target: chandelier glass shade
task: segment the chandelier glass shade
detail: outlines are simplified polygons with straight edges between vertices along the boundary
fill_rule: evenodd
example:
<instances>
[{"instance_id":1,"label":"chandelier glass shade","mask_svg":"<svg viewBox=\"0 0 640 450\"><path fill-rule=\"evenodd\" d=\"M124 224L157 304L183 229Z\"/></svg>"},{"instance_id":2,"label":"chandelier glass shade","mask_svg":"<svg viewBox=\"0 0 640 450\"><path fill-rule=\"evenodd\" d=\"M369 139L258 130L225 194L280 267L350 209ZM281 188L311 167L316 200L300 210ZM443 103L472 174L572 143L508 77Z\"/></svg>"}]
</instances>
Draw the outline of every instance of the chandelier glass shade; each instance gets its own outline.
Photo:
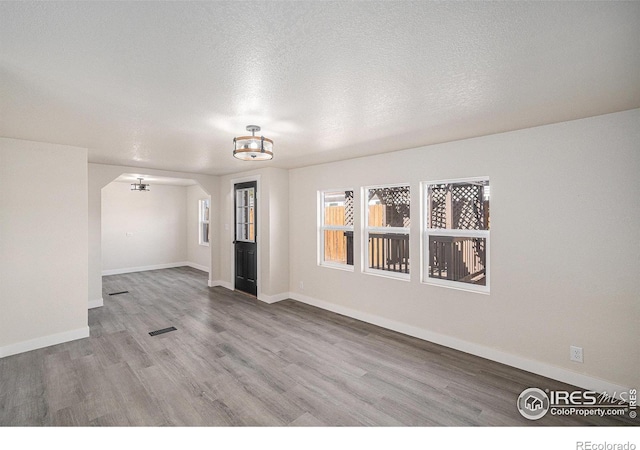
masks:
<instances>
[{"instance_id":1,"label":"chandelier glass shade","mask_svg":"<svg viewBox=\"0 0 640 450\"><path fill-rule=\"evenodd\" d=\"M253 134L250 136L245 136L235 137L233 141L234 145L233 156L238 159L248 161L254 161L269 160L273 158L273 141L263 136L255 136L255 132L260 131L261 127L254 125L250 125L245 128Z\"/></svg>"}]
</instances>

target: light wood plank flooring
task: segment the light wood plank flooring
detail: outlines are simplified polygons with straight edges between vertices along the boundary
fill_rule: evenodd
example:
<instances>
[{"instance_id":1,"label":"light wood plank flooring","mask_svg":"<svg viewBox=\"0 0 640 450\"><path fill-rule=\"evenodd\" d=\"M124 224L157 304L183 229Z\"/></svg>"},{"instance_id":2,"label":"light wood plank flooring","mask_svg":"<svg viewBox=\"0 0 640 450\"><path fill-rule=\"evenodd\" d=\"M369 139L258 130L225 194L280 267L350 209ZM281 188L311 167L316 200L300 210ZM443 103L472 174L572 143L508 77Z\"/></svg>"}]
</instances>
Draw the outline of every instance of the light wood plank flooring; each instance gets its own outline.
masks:
<instances>
[{"instance_id":1,"label":"light wood plank flooring","mask_svg":"<svg viewBox=\"0 0 640 450\"><path fill-rule=\"evenodd\" d=\"M612 418L547 417L535 422L523 419L516 409L515 402L523 388L575 389L560 383L290 300L271 305L264 304L251 297L221 288L208 288L206 273L188 267L104 277L104 307L89 311L90 338L0 359L0 426L48 425L57 426L330 426L613 425L632 423ZM177 330L151 338L149 331L175 326ZM107 294L126 290L130 293L114 296Z\"/></svg>"}]
</instances>

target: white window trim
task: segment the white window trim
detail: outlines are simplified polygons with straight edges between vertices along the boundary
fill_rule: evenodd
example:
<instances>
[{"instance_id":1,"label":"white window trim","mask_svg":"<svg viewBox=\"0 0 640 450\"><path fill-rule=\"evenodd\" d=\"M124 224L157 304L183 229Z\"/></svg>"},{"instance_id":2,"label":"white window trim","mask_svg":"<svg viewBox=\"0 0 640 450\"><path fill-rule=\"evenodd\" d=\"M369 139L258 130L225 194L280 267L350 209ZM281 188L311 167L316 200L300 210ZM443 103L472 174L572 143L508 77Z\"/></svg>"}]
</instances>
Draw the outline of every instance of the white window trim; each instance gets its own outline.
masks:
<instances>
[{"instance_id":1,"label":"white window trim","mask_svg":"<svg viewBox=\"0 0 640 450\"><path fill-rule=\"evenodd\" d=\"M411 274L404 273L398 272L388 271L372 268L365 267L366 270L363 271L364 274L378 277L387 278L395 280L406 281L411 281Z\"/></svg>"},{"instance_id":2,"label":"white window trim","mask_svg":"<svg viewBox=\"0 0 640 450\"><path fill-rule=\"evenodd\" d=\"M235 227L234 232L235 240L239 242L254 243L256 242L257 235L256 234L256 220L255 216L256 204L256 189L252 188L242 188L235 190L234 186L235 196L234 201ZM237 208L238 210L238 194L244 191L248 191L253 190L253 198L254 218L254 222L241 222L249 226L248 230L250 230L252 224L254 232L253 239L244 239L241 237L239 237L241 234L238 228L238 224L237 220L238 214ZM251 208L248 205L247 208Z\"/></svg>"},{"instance_id":3,"label":"white window trim","mask_svg":"<svg viewBox=\"0 0 640 450\"><path fill-rule=\"evenodd\" d=\"M411 183L407 182L403 183L383 184L362 187L361 193L362 203L362 228L362 249L361 272L369 275L398 280L407 281L411 281L411 266L410 273L395 272L377 269L369 267L369 247L368 242L370 233L387 233L406 234L410 238L410 227L369 227L368 191L371 189L384 188L403 187L408 186L411 192Z\"/></svg>"},{"instance_id":4,"label":"white window trim","mask_svg":"<svg viewBox=\"0 0 640 450\"><path fill-rule=\"evenodd\" d=\"M423 214L421 224L421 247L422 251L421 260L421 283L429 285L438 286L476 293L486 294L490 294L490 281L491 277L490 262L490 230L463 230L436 228L428 228L430 213L430 204L428 201L428 189L430 185L445 184L466 183L478 181L491 181L487 175L483 177L477 177L453 179L430 181L421 183L421 205L423 209ZM441 236L474 237L486 239L486 258L485 267L486 284L485 286L455 281L438 279L429 277L429 236Z\"/></svg>"},{"instance_id":5,"label":"white window trim","mask_svg":"<svg viewBox=\"0 0 640 450\"><path fill-rule=\"evenodd\" d=\"M203 234L202 225L205 224L209 224L209 233L211 233L211 207L209 198L203 198L198 200L198 210L199 244L201 246L210 247L210 236L208 236L209 242L204 242L203 238ZM209 211L209 220L204 220L203 215L203 205L204 201L208 203Z\"/></svg>"},{"instance_id":6,"label":"white window trim","mask_svg":"<svg viewBox=\"0 0 640 450\"><path fill-rule=\"evenodd\" d=\"M330 192L353 191L355 195L355 189L351 188L336 188L334 189L326 189L318 191L317 203L318 213L317 233L318 237L317 258L317 262L318 266L352 272L354 271L354 265L345 264L324 260L324 231L350 231L354 233L354 241L355 239L355 226L350 226L324 225L325 217L324 198L324 194Z\"/></svg>"}]
</instances>

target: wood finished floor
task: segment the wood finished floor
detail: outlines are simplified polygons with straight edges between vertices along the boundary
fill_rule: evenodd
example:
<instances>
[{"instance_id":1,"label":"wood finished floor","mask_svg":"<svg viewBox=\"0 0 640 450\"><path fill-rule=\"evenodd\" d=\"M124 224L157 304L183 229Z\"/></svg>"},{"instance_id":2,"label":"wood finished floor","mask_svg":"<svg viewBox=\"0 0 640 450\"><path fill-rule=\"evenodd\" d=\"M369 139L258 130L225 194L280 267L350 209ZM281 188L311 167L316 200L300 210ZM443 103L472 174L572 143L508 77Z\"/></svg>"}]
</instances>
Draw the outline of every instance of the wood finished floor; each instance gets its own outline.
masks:
<instances>
[{"instance_id":1,"label":"wood finished floor","mask_svg":"<svg viewBox=\"0 0 640 450\"><path fill-rule=\"evenodd\" d=\"M522 418L514 405L518 396L524 388L575 389L561 383L397 333L290 300L268 305L248 296L221 288L208 288L206 273L190 268L177 268L104 277L104 307L89 311L90 338L0 359L0 426L331 426L615 425L632 423L615 418L545 417L535 423ZM177 330L151 338L149 331L175 326ZM107 293L129 290L129 294L111 296Z\"/></svg>"}]
</instances>

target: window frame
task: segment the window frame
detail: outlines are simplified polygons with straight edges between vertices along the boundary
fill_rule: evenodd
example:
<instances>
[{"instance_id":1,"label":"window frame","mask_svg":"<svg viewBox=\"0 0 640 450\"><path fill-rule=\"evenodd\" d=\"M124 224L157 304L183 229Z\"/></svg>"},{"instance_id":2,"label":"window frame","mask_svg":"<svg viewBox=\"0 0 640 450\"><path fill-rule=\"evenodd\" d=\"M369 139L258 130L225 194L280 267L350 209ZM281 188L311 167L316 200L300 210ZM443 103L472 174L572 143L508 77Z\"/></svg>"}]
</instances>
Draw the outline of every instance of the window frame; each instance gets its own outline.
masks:
<instances>
[{"instance_id":1,"label":"window frame","mask_svg":"<svg viewBox=\"0 0 640 450\"><path fill-rule=\"evenodd\" d=\"M421 282L424 284L449 288L484 294L490 294L490 282L491 278L490 273L490 229L484 230L451 229L441 228L429 228L428 226L431 213L431 206L429 200L429 187L433 185L447 184L466 183L482 181L486 181L491 189L490 176L474 177L428 181L421 182L421 204L423 212L421 223ZM429 246L429 236L462 237L480 238L485 239L486 256L485 261L485 273L486 281L484 286L458 281L440 279L429 277L429 263L430 259Z\"/></svg>"},{"instance_id":2,"label":"window frame","mask_svg":"<svg viewBox=\"0 0 640 450\"><path fill-rule=\"evenodd\" d=\"M257 233L255 212L257 205L257 189L253 186L249 187L241 188L235 188L234 199L234 241L240 242L251 243L255 244L257 239ZM240 206L239 196L245 192L252 192L252 195L249 195L250 200L246 206ZM238 222L240 217L239 210L246 208L246 215L248 222ZM240 225L245 225L246 229L239 228ZM246 237L243 235L246 231Z\"/></svg>"},{"instance_id":3,"label":"window frame","mask_svg":"<svg viewBox=\"0 0 640 450\"><path fill-rule=\"evenodd\" d=\"M211 214L211 203L209 198L203 198L198 200L198 227L199 245L209 247L210 245L211 221L210 222ZM204 241L203 225L208 224L208 232L207 239L208 240ZM204 213L206 207L209 211L209 218L207 219L204 218Z\"/></svg>"},{"instance_id":4,"label":"window frame","mask_svg":"<svg viewBox=\"0 0 640 450\"><path fill-rule=\"evenodd\" d=\"M353 272L355 264L344 264L332 261L325 261L324 255L325 243L325 231L352 231L355 240L355 210L354 213L354 224L350 226L348 225L325 225L325 204L324 195L327 193L344 192L349 191L353 192L354 198L354 210L355 208L355 198L356 190L353 188L336 188L332 189L323 189L318 191L317 198L318 217L317 262L318 266Z\"/></svg>"},{"instance_id":5,"label":"window frame","mask_svg":"<svg viewBox=\"0 0 640 450\"><path fill-rule=\"evenodd\" d=\"M361 188L362 221L361 234L362 238L361 247L362 258L361 263L361 272L365 274L405 281L411 281L411 266L409 266L409 273L397 272L390 271L372 268L369 267L369 237L370 233L401 234L405 234L409 242L409 249L410 251L411 229L411 224L407 227L373 227L369 226L369 207L368 190L373 189L384 188L409 187L409 198L411 199L411 182L399 182L401 183L382 184L368 185ZM409 204L410 215L411 217L411 201ZM412 255L409 253L409 260Z\"/></svg>"}]
</instances>

